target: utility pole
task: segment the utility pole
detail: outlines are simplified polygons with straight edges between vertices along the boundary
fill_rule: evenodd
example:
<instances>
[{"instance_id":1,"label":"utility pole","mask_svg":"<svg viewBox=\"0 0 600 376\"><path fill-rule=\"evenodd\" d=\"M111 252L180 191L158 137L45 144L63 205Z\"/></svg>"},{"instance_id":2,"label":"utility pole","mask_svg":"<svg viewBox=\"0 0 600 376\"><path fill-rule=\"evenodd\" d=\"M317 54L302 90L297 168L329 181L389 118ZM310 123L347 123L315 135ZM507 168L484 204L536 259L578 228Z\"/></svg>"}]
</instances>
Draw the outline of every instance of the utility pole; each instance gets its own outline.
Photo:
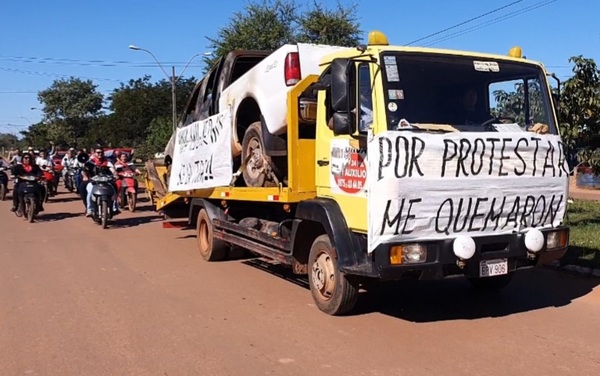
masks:
<instances>
[{"instance_id":1,"label":"utility pole","mask_svg":"<svg viewBox=\"0 0 600 376\"><path fill-rule=\"evenodd\" d=\"M177 81L175 73L175 68L176 67L172 66L172 75L171 79L172 89L172 114L173 130L174 132L177 128L177 118L176 99L176 85Z\"/></svg>"},{"instance_id":2,"label":"utility pole","mask_svg":"<svg viewBox=\"0 0 600 376\"><path fill-rule=\"evenodd\" d=\"M146 49L139 47L135 45L129 45L129 49L143 51L151 55L152 57L161 69L171 82L172 100L172 123L173 131L177 130L177 120L176 97L176 85L179 80L182 76L185 71L194 58L201 55L208 56L212 54L207 52L203 53L204 54L198 53L191 57L183 69L180 76L178 78L175 74L175 68L176 67L172 66L172 73L170 77L161 64L152 52Z\"/></svg>"}]
</instances>

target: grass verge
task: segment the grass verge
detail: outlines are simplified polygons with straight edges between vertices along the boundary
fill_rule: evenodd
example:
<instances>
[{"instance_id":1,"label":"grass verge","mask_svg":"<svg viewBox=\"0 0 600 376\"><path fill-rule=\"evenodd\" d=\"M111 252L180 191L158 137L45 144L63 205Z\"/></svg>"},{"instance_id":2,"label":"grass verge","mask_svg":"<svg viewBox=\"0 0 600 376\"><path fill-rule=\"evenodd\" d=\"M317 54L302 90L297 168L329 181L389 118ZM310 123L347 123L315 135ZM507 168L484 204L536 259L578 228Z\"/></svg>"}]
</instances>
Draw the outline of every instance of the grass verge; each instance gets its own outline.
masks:
<instances>
[{"instance_id":1,"label":"grass verge","mask_svg":"<svg viewBox=\"0 0 600 376\"><path fill-rule=\"evenodd\" d=\"M576 200L568 206L568 217L566 222L570 229L570 246L568 251L561 261L561 264L571 264L588 267L600 268L600 202L594 201Z\"/></svg>"}]
</instances>

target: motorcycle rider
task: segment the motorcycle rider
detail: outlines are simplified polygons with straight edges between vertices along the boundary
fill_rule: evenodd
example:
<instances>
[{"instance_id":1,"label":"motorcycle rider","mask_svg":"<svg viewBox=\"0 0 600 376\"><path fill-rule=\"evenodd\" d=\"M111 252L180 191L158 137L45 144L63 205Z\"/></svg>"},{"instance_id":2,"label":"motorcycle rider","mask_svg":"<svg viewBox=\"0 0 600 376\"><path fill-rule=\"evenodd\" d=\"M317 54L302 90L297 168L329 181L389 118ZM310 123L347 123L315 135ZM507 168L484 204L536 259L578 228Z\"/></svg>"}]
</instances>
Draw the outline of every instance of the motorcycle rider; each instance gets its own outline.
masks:
<instances>
[{"instance_id":1,"label":"motorcycle rider","mask_svg":"<svg viewBox=\"0 0 600 376\"><path fill-rule=\"evenodd\" d=\"M41 168L36 163L32 163L33 159L32 155L28 153L23 153L21 163L12 167L12 173L16 178L16 182L13 191L13 205L10 211L14 212L17 210L19 203L23 196L20 187L23 182L19 177L26 175L32 175L42 177L43 175ZM45 188L40 184L36 184L39 207L39 212L44 212L43 203L43 198L45 195Z\"/></svg>"},{"instance_id":2,"label":"motorcycle rider","mask_svg":"<svg viewBox=\"0 0 600 376\"><path fill-rule=\"evenodd\" d=\"M49 193L52 195L54 191L54 180L53 165L51 157L44 148L39 151L39 155L36 159L36 163L42 170L49 189Z\"/></svg>"},{"instance_id":3,"label":"motorcycle rider","mask_svg":"<svg viewBox=\"0 0 600 376\"><path fill-rule=\"evenodd\" d=\"M76 152L74 148L70 148L63 158L61 163L63 167L62 174L63 181L66 187L68 169L77 169L83 166L78 160L77 161ZM75 181L75 185L77 188L77 181Z\"/></svg>"},{"instance_id":4,"label":"motorcycle rider","mask_svg":"<svg viewBox=\"0 0 600 376\"><path fill-rule=\"evenodd\" d=\"M53 154L48 154L45 149L41 149L37 158L36 159L35 163L43 170L48 170L52 168L52 162L51 155Z\"/></svg>"},{"instance_id":5,"label":"motorcycle rider","mask_svg":"<svg viewBox=\"0 0 600 376\"><path fill-rule=\"evenodd\" d=\"M20 148L16 148L15 152L12 155L10 159L10 165L11 165L21 164L22 152Z\"/></svg>"},{"instance_id":6,"label":"motorcycle rider","mask_svg":"<svg viewBox=\"0 0 600 376\"><path fill-rule=\"evenodd\" d=\"M139 169L133 163L129 163L129 159L127 153L123 153L118 154L118 158L115 164L115 168L118 172L120 170L124 172L128 170L132 171L135 175L140 175L141 173ZM123 180L119 178L116 182L117 188L117 192L120 193L123 186Z\"/></svg>"},{"instance_id":7,"label":"motorcycle rider","mask_svg":"<svg viewBox=\"0 0 600 376\"><path fill-rule=\"evenodd\" d=\"M7 169L11 167L10 166L8 162L6 162L6 161L0 154L0 168L2 167Z\"/></svg>"},{"instance_id":8,"label":"motorcycle rider","mask_svg":"<svg viewBox=\"0 0 600 376\"><path fill-rule=\"evenodd\" d=\"M103 170L107 170L111 173L116 176L116 171L114 165L105 157L103 148L99 147L95 149L94 156L86 163L84 168L82 171L82 182L80 185L80 194L85 197L86 213L86 217L93 216L92 189L91 178ZM113 187L115 191L115 196L113 200L114 205L113 208L113 214L116 215L120 213L119 207L118 206L116 194L117 194L116 187L113 183Z\"/></svg>"}]
</instances>

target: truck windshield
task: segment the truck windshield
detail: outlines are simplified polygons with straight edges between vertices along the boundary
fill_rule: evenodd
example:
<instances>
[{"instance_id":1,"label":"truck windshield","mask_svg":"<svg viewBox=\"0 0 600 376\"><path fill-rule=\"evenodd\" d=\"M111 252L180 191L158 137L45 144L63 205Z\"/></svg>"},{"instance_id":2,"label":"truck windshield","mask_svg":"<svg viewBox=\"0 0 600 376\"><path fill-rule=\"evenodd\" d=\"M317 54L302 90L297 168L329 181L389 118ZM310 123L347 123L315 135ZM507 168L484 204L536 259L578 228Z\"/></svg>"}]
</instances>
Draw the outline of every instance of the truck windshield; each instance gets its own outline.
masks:
<instances>
[{"instance_id":1,"label":"truck windshield","mask_svg":"<svg viewBox=\"0 0 600 376\"><path fill-rule=\"evenodd\" d=\"M463 56L399 52L395 53L386 52L382 56L382 68L385 106L389 130L419 128L424 129L472 132L493 131L524 131L543 128L542 133L557 134L551 104L551 96L547 89L546 78L541 68L532 64Z\"/></svg>"}]
</instances>

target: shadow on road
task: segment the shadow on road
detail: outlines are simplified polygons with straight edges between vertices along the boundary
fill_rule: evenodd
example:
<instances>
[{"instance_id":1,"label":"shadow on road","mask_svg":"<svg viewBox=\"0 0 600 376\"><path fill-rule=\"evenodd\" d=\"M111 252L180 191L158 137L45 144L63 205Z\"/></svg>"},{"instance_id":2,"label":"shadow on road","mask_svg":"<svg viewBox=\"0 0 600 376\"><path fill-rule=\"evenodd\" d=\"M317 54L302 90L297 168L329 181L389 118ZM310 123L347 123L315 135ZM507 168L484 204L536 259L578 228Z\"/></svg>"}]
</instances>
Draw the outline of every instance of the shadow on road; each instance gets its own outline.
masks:
<instances>
[{"instance_id":1,"label":"shadow on road","mask_svg":"<svg viewBox=\"0 0 600 376\"><path fill-rule=\"evenodd\" d=\"M146 205L137 205L135 211L138 212L154 212L156 211L154 206L149 204L144 204Z\"/></svg>"},{"instance_id":2,"label":"shadow on road","mask_svg":"<svg viewBox=\"0 0 600 376\"><path fill-rule=\"evenodd\" d=\"M361 290L358 302L352 315L379 313L405 320L419 323L452 320L476 319L490 317L501 317L551 307L560 307L568 305L574 300L590 293L594 287L600 285L600 279L582 277L544 268L534 268L517 272L510 285L501 291L484 293L475 291L465 278L453 278L435 281L406 281L374 284L368 291ZM259 259L243 260L243 264L259 269L306 289L310 288L307 277L293 274L291 270L280 265L273 265Z\"/></svg>"},{"instance_id":3,"label":"shadow on road","mask_svg":"<svg viewBox=\"0 0 600 376\"><path fill-rule=\"evenodd\" d=\"M61 220L69 218L81 217L83 216L83 212L75 213L68 212L50 213L46 214L44 211L44 213L40 213L37 220L40 222L44 222L55 221Z\"/></svg>"},{"instance_id":4,"label":"shadow on road","mask_svg":"<svg viewBox=\"0 0 600 376\"><path fill-rule=\"evenodd\" d=\"M275 276L302 287L308 290L309 288L309 283L306 275L303 276L294 274L290 269L283 266L279 264L272 264L268 262L263 259L257 258L248 258L241 262L244 264L269 273Z\"/></svg>"},{"instance_id":5,"label":"shadow on road","mask_svg":"<svg viewBox=\"0 0 600 376\"><path fill-rule=\"evenodd\" d=\"M58 198L55 196L50 198L50 199L48 203L64 203L76 201L81 201L81 198L78 196L74 195L66 197L65 196L63 193L60 198Z\"/></svg>"},{"instance_id":6,"label":"shadow on road","mask_svg":"<svg viewBox=\"0 0 600 376\"><path fill-rule=\"evenodd\" d=\"M410 281L402 283L393 283L378 286L362 296L357 307L357 314L376 312L414 322L426 322L493 317L499 317L551 307L559 307L568 305L574 300L588 294L600 283L599 279L583 278L548 269L530 269L517 272L509 286L501 291L484 293L475 291L465 279L457 278L440 281Z\"/></svg>"},{"instance_id":7,"label":"shadow on road","mask_svg":"<svg viewBox=\"0 0 600 376\"><path fill-rule=\"evenodd\" d=\"M157 215L150 215L130 217L126 218L121 216L124 214L120 214L122 215L115 217L112 227L117 228L125 228L134 227L156 221L161 220L161 216Z\"/></svg>"}]
</instances>

